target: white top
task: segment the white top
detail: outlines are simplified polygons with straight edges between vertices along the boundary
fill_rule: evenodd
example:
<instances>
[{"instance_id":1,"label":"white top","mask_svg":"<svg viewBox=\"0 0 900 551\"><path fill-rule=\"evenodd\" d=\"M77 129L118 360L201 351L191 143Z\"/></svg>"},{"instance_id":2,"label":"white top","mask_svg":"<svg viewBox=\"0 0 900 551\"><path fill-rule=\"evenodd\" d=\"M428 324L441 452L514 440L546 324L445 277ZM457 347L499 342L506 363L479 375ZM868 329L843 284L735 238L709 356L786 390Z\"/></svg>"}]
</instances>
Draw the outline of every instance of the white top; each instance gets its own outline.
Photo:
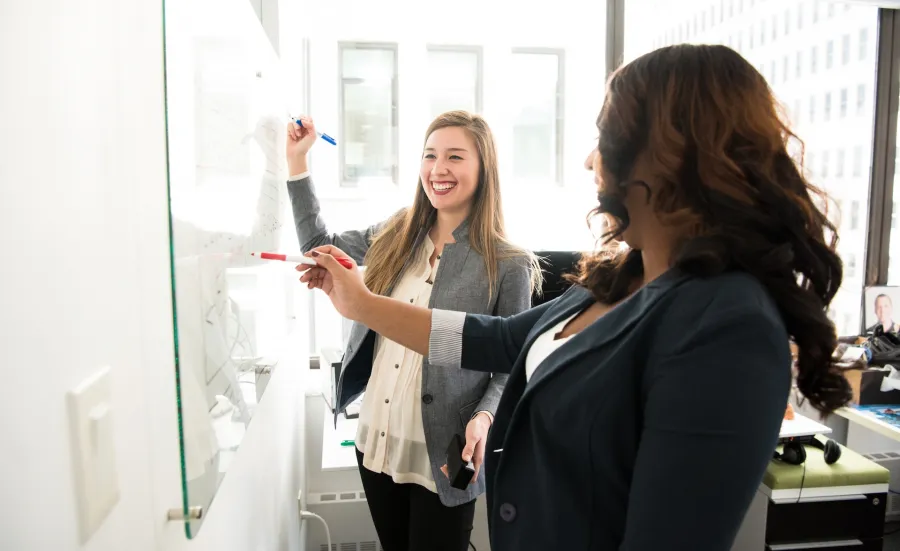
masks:
<instances>
[{"instance_id":1,"label":"white top","mask_svg":"<svg viewBox=\"0 0 900 551\"><path fill-rule=\"evenodd\" d=\"M358 450L364 454L363 466L371 471L388 475L397 483L416 483L433 492L437 491L425 442L421 405L422 371L422 356L396 343L377 335L372 372L365 392L359 418L359 425L355 442ZM428 262L436 247L427 235L415 258L392 292L392 298L403 300L418 306L428 307L434 279L441 259L438 255L432 268Z\"/></svg>"},{"instance_id":2,"label":"white top","mask_svg":"<svg viewBox=\"0 0 900 551\"><path fill-rule=\"evenodd\" d=\"M557 324L543 333L534 341L527 354L526 358L525 367L526 381L530 380L537 367L551 354L571 339L572 336L561 338L555 338L565 327L569 322L577 316L580 312L576 313Z\"/></svg>"}]
</instances>

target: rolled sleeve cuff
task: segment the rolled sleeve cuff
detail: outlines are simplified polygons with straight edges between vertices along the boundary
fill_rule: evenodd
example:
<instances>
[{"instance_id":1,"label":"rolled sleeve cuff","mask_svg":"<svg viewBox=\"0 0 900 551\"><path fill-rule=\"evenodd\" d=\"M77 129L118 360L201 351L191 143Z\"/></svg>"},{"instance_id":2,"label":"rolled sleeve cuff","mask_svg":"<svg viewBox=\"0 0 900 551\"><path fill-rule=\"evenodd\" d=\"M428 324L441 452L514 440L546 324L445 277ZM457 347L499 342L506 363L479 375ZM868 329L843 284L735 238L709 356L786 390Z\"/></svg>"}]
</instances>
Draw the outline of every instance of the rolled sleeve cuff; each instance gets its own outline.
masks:
<instances>
[{"instance_id":1,"label":"rolled sleeve cuff","mask_svg":"<svg viewBox=\"0 0 900 551\"><path fill-rule=\"evenodd\" d=\"M428 361L433 365L447 367L460 367L462 351L462 334L466 316L465 312L459 312L434 309L432 313L431 330L429 338L429 352Z\"/></svg>"},{"instance_id":2,"label":"rolled sleeve cuff","mask_svg":"<svg viewBox=\"0 0 900 551\"><path fill-rule=\"evenodd\" d=\"M288 178L288 182L292 182L299 181L310 176L310 171L308 171L295 175L293 175Z\"/></svg>"}]
</instances>

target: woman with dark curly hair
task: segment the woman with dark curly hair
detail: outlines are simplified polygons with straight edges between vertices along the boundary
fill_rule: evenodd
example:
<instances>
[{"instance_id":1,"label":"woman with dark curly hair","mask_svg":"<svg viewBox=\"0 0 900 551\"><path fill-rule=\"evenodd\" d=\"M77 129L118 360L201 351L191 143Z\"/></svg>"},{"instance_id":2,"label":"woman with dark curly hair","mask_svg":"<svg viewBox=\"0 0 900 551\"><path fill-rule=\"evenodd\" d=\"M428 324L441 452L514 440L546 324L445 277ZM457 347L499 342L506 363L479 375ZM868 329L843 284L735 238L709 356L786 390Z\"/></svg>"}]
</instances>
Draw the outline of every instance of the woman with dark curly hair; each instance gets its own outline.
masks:
<instances>
[{"instance_id":1,"label":"woman with dark curly hair","mask_svg":"<svg viewBox=\"0 0 900 551\"><path fill-rule=\"evenodd\" d=\"M597 175L600 213L610 220L603 249L583 260L566 295L509 319L418 308L367 292L356 269L343 269L333 258L342 252L328 246L309 252L319 263L300 279L326 292L341 313L449 368L511 373L485 446L492 548L496 551L532 549L647 550L728 550L774 450L791 383L790 339L798 346L797 383L811 404L826 414L849 401L849 386L831 357L836 345L835 329L824 312L843 279L834 228L816 203L825 196L807 182L787 148L796 138L779 116L775 100L763 77L741 56L727 47L682 45L655 50L619 69L611 78L598 122L599 144L586 163Z\"/></svg>"}]
</instances>

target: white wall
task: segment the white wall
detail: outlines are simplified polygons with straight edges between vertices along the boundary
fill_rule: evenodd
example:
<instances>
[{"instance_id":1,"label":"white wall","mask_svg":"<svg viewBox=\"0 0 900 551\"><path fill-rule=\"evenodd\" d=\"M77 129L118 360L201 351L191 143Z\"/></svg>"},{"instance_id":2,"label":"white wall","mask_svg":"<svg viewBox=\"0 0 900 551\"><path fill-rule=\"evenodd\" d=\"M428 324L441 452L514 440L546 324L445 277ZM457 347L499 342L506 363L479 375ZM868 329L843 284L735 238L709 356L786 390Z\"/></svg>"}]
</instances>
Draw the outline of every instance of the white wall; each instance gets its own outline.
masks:
<instances>
[{"instance_id":1,"label":"white wall","mask_svg":"<svg viewBox=\"0 0 900 551\"><path fill-rule=\"evenodd\" d=\"M294 499L302 484L303 423L302 364L276 372L196 541L186 541L181 524L165 522L166 509L181 504L169 283L162 58L162 3L142 0L96 0L86 3L61 0L0 3L0 125L0 256L0 324L4 337L2 425L0 549L14 551L302 550ZM105 364L111 366L116 449L121 499L97 533L82 547L78 540L65 393Z\"/></svg>"}]
</instances>

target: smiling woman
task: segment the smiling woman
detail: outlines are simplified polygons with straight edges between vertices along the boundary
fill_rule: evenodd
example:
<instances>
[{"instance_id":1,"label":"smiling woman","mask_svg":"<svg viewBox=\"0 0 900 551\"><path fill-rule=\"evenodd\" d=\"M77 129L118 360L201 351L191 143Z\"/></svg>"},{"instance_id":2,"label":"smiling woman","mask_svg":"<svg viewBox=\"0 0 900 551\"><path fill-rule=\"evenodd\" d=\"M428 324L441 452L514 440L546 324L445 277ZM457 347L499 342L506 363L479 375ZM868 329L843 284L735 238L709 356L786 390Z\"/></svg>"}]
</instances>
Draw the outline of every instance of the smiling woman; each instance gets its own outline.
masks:
<instances>
[{"instance_id":1,"label":"smiling woman","mask_svg":"<svg viewBox=\"0 0 900 551\"><path fill-rule=\"evenodd\" d=\"M419 180L412 206L365 230L331 234L324 225L306 162L307 152L317 140L314 122L306 116L288 126L287 154L291 178L288 185L298 237L304 251L323 245L341 246L357 263L366 265L366 284L372 292L413 304L479 314L510 315L528 309L535 280L541 276L532 255L507 241L502 213L496 149L490 129L483 118L460 110L440 114L428 127L422 152ZM473 522L475 498L485 491L484 475L480 470L486 437L506 381L506 375L474 372L462 376L434 367L420 355L380 336L361 324L354 324L343 360L335 411L339 414L365 390L355 442L361 477L379 539L385 549L425 549L461 551L467 548ZM447 445L456 434L466 435L466 454L471 457L477 471L467 489L453 488L440 468L445 464Z\"/></svg>"}]
</instances>

